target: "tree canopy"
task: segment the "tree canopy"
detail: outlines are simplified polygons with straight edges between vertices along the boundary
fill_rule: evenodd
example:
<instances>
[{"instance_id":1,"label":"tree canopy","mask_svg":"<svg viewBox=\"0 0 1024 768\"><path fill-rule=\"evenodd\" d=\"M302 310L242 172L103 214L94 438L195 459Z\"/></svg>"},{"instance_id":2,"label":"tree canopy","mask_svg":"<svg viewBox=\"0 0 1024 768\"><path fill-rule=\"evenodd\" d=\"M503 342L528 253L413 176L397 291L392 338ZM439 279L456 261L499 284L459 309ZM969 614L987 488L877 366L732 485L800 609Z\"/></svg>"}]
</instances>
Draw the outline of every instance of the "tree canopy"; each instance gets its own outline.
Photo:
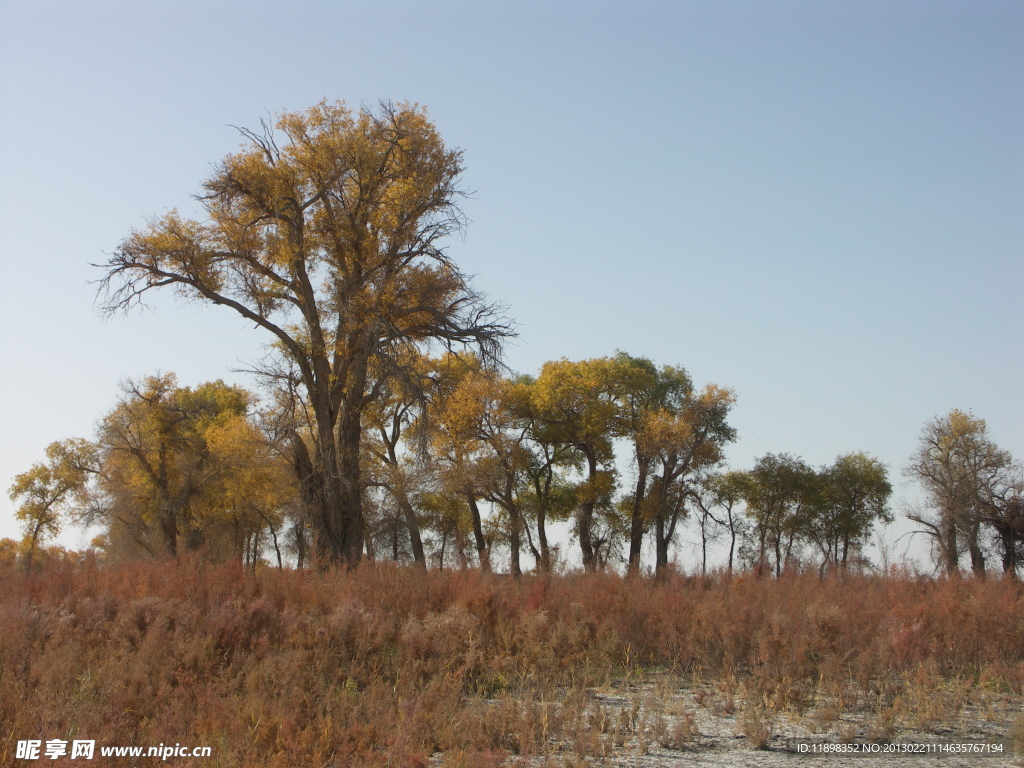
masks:
<instances>
[{"instance_id":1,"label":"tree canopy","mask_svg":"<svg viewBox=\"0 0 1024 768\"><path fill-rule=\"evenodd\" d=\"M325 560L356 562L364 546L360 441L364 408L380 396L388 380L407 378L405 363L411 352L437 343L446 346L474 345L484 360L496 360L501 340L512 332L497 310L480 296L445 252L444 239L462 227L462 152L447 147L423 108L405 103L353 110L342 103L321 103L307 110L281 114L273 127L265 124L261 133L243 129L243 148L223 160L198 196L207 218L189 221L173 210L125 239L103 267L104 308L110 312L129 309L151 290L169 288L186 299L228 307L270 334L277 352L290 362L313 414L303 482L318 551Z\"/></svg>"}]
</instances>

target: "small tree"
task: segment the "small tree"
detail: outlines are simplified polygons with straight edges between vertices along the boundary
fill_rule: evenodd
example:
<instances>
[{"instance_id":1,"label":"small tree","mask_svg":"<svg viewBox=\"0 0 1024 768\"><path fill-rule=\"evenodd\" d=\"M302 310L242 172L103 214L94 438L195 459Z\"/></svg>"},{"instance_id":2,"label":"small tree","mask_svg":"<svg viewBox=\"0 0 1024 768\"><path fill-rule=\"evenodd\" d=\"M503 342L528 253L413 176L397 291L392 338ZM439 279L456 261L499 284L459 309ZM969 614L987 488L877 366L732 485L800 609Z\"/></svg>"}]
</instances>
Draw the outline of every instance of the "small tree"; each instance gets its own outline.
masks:
<instances>
[{"instance_id":1,"label":"small tree","mask_svg":"<svg viewBox=\"0 0 1024 768\"><path fill-rule=\"evenodd\" d=\"M601 535L598 529L601 520L600 509L609 509L616 484L613 441L621 429L618 371L614 361L607 357L575 362L564 359L546 362L530 390L530 411L535 419L534 429L550 444L563 446L570 452L566 462L582 471L582 479L576 486L575 532L579 541L584 568L588 571L596 571L607 556L608 537ZM603 545L606 549L603 555L598 551Z\"/></svg>"},{"instance_id":2,"label":"small tree","mask_svg":"<svg viewBox=\"0 0 1024 768\"><path fill-rule=\"evenodd\" d=\"M1024 561L1024 468L1017 462L1007 472L999 474L993 481L982 488L980 502L984 521L994 532L997 546L1002 562L1004 573L1016 577L1018 568Z\"/></svg>"},{"instance_id":3,"label":"small tree","mask_svg":"<svg viewBox=\"0 0 1024 768\"><path fill-rule=\"evenodd\" d=\"M83 439L73 439L53 443L46 448L47 461L34 464L27 472L17 475L8 492L11 501L21 501L14 515L22 523L24 531L22 547L27 567L31 567L32 562L44 541L59 534L67 512L84 498L87 481L95 470L96 446Z\"/></svg>"},{"instance_id":4,"label":"small tree","mask_svg":"<svg viewBox=\"0 0 1024 768\"><path fill-rule=\"evenodd\" d=\"M729 573L733 571L738 538L744 533L745 524L740 514L740 510L749 491L749 477L747 473L734 471L719 473L715 472L703 474L691 492L692 497L699 511L702 536L702 571L706 569L706 549L708 541L718 537L714 534L707 532L706 525L709 520L729 534L729 548L727 562L727 569Z\"/></svg>"},{"instance_id":5,"label":"small tree","mask_svg":"<svg viewBox=\"0 0 1024 768\"><path fill-rule=\"evenodd\" d=\"M752 523L751 535L755 538L751 555L758 569L765 570L773 566L776 576L781 575L782 570L797 554L802 544L806 527L813 513L818 487L818 477L812 468L800 459L784 454L767 454L756 461L754 468L747 474L746 493L746 512Z\"/></svg>"},{"instance_id":6,"label":"small tree","mask_svg":"<svg viewBox=\"0 0 1024 768\"><path fill-rule=\"evenodd\" d=\"M703 471L708 471L722 461L724 446L735 438L735 431L727 422L727 416L736 398L731 390L710 384L698 393L688 393L679 408L674 411L662 409L645 414L638 439L638 453L652 457L659 473L654 479L650 492L653 513L656 551L656 570L661 571L668 567L668 550L676 531L677 524L694 487L694 478Z\"/></svg>"},{"instance_id":7,"label":"small tree","mask_svg":"<svg viewBox=\"0 0 1024 768\"><path fill-rule=\"evenodd\" d=\"M892 491L886 467L877 459L860 452L843 455L837 458L832 466L824 468L819 475L820 479L819 495L813 516L808 522L807 535L820 549L823 559L823 568L833 567L846 571L851 553L860 549L868 540L876 522L890 523L893 519L888 504Z\"/></svg>"}]
</instances>

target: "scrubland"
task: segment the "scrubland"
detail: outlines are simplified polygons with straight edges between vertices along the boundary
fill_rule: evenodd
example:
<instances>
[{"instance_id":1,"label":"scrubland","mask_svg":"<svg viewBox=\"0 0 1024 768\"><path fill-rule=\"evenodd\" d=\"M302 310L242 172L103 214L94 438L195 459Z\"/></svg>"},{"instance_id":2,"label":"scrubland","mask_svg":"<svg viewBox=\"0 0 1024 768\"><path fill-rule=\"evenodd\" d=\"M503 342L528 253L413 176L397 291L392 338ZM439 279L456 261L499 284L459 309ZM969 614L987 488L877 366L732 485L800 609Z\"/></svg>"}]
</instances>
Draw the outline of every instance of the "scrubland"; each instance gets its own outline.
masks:
<instances>
[{"instance_id":1,"label":"scrubland","mask_svg":"<svg viewBox=\"0 0 1024 768\"><path fill-rule=\"evenodd\" d=\"M382 563L325 572L263 570L255 573L185 558L178 561L102 565L90 560L50 563L38 573L0 566L0 764L14 764L17 739L95 739L98 745L186 744L212 747L212 757L177 760L176 766L408 766L588 765L659 750L690 752L721 748L722 733L741 740L748 748L769 747L794 728L848 740L893 740L909 733L958 733L964 717L981 718L1006 735L1023 729L1015 714L1024 700L1024 586L1001 578L936 579L905 573L820 579L815 575L628 578L610 574L527 576L517 580L474 570L437 572Z\"/></svg>"}]
</instances>

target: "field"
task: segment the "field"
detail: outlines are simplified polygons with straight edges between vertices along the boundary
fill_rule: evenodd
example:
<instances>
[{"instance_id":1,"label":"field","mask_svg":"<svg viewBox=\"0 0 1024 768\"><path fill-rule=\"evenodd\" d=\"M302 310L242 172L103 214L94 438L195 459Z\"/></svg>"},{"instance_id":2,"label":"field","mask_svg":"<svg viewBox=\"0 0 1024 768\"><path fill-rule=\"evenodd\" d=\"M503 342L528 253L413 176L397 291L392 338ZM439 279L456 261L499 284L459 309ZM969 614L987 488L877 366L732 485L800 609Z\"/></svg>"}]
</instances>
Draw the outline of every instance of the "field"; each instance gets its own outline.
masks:
<instances>
[{"instance_id":1,"label":"field","mask_svg":"<svg viewBox=\"0 0 1024 768\"><path fill-rule=\"evenodd\" d=\"M100 745L209 745L210 758L177 758L169 764L195 766L331 766L668 765L684 755L690 764L740 763L765 748L763 764L794 757L799 745L981 742L1011 746L1024 735L1024 586L1007 579L934 579L906 573L821 579L811 575L627 578L611 574L529 576L516 580L473 570L436 572L381 563L322 573L212 566L193 560L105 565L88 560L50 563L37 574L6 565L0 573L0 764L32 764L14 757L18 740L89 739ZM91 764L156 765L156 758L98 758ZM1007 752L985 765L1012 763ZM76 765L82 761L63 758L47 764ZM947 766L972 762L948 757Z\"/></svg>"}]
</instances>

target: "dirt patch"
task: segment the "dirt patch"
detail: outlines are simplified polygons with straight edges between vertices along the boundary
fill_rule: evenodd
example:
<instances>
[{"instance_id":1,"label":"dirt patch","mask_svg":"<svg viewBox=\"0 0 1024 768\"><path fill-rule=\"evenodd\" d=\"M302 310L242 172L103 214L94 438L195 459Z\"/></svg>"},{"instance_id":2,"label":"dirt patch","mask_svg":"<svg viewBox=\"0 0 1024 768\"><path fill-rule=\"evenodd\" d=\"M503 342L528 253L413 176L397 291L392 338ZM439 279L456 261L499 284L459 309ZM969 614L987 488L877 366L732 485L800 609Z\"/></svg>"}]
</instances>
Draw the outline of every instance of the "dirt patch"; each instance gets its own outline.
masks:
<instances>
[{"instance_id":1,"label":"dirt patch","mask_svg":"<svg viewBox=\"0 0 1024 768\"><path fill-rule=\"evenodd\" d=\"M866 690L817 686L814 691L803 691L783 682L773 688L731 678L710 682L664 677L660 679L578 691L557 704L558 729L537 754L511 759L508 764L541 768L545 766L630 766L636 768L663 768L667 766L754 766L777 768L801 765L817 768L852 765L870 768L885 766L992 766L1024 766L1024 720L1021 696L981 685L946 681L902 681L902 685ZM462 764L435 754L432 765L451 766ZM490 706L509 707L509 700L491 700Z\"/></svg>"}]
</instances>

